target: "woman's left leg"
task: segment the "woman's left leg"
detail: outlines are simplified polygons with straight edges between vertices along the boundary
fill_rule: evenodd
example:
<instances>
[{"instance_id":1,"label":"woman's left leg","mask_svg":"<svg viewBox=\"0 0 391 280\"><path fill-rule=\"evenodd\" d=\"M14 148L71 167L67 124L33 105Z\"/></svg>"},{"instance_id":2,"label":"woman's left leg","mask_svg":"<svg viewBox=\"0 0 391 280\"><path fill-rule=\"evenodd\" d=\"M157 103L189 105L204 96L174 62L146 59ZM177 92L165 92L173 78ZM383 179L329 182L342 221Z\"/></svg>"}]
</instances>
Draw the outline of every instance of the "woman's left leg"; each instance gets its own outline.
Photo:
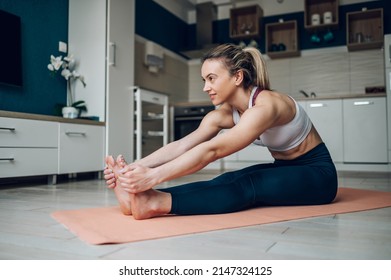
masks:
<instances>
[{"instance_id":1,"label":"woman's left leg","mask_svg":"<svg viewBox=\"0 0 391 280\"><path fill-rule=\"evenodd\" d=\"M241 170L228 172L208 181L199 181L181 185L174 187L160 190L164 192L170 193L172 197L172 208L170 213L182 215L203 214L214 214L234 212L249 208L256 202L255 197L255 191L254 186L249 175L255 170L259 172L263 170L273 169L273 164L258 164Z\"/></svg>"}]
</instances>

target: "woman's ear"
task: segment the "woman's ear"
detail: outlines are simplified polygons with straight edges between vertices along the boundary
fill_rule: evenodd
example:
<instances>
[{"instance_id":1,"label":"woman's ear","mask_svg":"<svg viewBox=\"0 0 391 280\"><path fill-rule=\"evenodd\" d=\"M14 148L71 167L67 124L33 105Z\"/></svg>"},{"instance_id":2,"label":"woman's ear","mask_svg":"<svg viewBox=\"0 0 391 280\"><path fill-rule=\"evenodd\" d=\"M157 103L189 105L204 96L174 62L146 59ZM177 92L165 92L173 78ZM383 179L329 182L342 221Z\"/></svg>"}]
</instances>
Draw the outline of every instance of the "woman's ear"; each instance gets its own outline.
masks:
<instances>
[{"instance_id":1,"label":"woman's ear","mask_svg":"<svg viewBox=\"0 0 391 280\"><path fill-rule=\"evenodd\" d=\"M242 84L243 80L243 72L242 70L238 70L235 75L235 82L236 86L238 86Z\"/></svg>"}]
</instances>

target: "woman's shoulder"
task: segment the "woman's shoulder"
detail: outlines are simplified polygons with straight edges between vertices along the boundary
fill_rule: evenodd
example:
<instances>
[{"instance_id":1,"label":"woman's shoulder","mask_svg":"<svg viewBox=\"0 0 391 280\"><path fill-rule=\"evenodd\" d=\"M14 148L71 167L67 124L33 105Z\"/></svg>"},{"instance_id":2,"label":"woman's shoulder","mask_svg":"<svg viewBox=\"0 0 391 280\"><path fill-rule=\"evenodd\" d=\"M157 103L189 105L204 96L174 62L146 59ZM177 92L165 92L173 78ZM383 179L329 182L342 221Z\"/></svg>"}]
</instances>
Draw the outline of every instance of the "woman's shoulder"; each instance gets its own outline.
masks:
<instances>
[{"instance_id":1,"label":"woman's shoulder","mask_svg":"<svg viewBox=\"0 0 391 280\"><path fill-rule=\"evenodd\" d=\"M274 125L281 125L288 122L293 119L296 113L296 103L293 98L286 94L270 90L266 90L261 92L257 98L255 102L255 107L259 107L259 109L269 113L269 116L273 118L275 121Z\"/></svg>"},{"instance_id":2,"label":"woman's shoulder","mask_svg":"<svg viewBox=\"0 0 391 280\"><path fill-rule=\"evenodd\" d=\"M233 123L232 111L232 107L228 104L224 103L224 104L217 106L216 109L210 112L206 115L204 119L209 121L207 122L212 122L220 127L224 127L224 128L228 127L232 127Z\"/></svg>"},{"instance_id":3,"label":"woman's shoulder","mask_svg":"<svg viewBox=\"0 0 391 280\"><path fill-rule=\"evenodd\" d=\"M294 103L293 99L288 95L284 93L279 92L272 90L262 90L258 95L255 100L255 104L264 104L266 103L270 105L273 104L277 104L286 103L290 104Z\"/></svg>"}]
</instances>

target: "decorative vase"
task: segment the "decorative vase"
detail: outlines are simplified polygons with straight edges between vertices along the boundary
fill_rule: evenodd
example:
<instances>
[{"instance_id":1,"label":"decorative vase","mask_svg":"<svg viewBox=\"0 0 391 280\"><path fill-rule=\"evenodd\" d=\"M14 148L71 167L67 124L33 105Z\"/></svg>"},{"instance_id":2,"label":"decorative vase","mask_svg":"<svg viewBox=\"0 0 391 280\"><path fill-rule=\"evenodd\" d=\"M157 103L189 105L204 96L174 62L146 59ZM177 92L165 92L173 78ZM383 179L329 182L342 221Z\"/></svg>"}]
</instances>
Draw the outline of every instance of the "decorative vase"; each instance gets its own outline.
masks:
<instances>
[{"instance_id":1,"label":"decorative vase","mask_svg":"<svg viewBox=\"0 0 391 280\"><path fill-rule=\"evenodd\" d=\"M64 118L69 118L73 119L78 117L79 113L78 109L77 109L73 107L63 107L62 112Z\"/></svg>"}]
</instances>

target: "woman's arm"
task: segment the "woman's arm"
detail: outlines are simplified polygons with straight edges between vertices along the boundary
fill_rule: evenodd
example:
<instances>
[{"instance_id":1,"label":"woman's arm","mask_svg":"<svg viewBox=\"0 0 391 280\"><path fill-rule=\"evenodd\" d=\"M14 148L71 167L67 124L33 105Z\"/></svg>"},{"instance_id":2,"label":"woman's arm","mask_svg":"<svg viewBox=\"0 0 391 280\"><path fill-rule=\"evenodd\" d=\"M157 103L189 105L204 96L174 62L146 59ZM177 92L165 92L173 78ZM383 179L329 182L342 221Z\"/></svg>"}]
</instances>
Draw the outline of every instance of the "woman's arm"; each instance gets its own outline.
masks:
<instances>
[{"instance_id":1,"label":"woman's arm","mask_svg":"<svg viewBox=\"0 0 391 280\"><path fill-rule=\"evenodd\" d=\"M158 167L178 157L198 144L208 140L216 136L221 129L233 126L231 107L223 105L219 108L207 114L203 119L200 125L196 130L185 137L176 141L169 143L151 154L135 162L125 166L124 172L131 170L134 170L132 177L136 175L136 169L142 173L138 176L142 176L147 173L141 170ZM109 188L114 188L117 184L118 170L122 168L118 166L112 156L106 156L106 167L104 172L106 183Z\"/></svg>"},{"instance_id":2,"label":"woman's arm","mask_svg":"<svg viewBox=\"0 0 391 280\"><path fill-rule=\"evenodd\" d=\"M167 144L149 155L139 160L134 163L146 167L154 168L171 161L189 150L199 144L212 138L217 135L222 128L220 120L226 119L223 115L225 116L225 112L218 109L216 109L205 116L196 130L186 136L182 138Z\"/></svg>"},{"instance_id":3,"label":"woman's arm","mask_svg":"<svg viewBox=\"0 0 391 280\"><path fill-rule=\"evenodd\" d=\"M275 120L273 106L256 106L247 111L243 114L239 123L230 129L219 135L192 147L191 149L172 160L155 168L148 168L144 166L135 164L125 167L122 171L122 175L119 176L121 186L126 190L132 193L138 193L149 189L163 182L193 173L201 169L210 163L242 149L254 141L263 131L272 126ZM207 121L202 125L208 125Z\"/></svg>"}]
</instances>

